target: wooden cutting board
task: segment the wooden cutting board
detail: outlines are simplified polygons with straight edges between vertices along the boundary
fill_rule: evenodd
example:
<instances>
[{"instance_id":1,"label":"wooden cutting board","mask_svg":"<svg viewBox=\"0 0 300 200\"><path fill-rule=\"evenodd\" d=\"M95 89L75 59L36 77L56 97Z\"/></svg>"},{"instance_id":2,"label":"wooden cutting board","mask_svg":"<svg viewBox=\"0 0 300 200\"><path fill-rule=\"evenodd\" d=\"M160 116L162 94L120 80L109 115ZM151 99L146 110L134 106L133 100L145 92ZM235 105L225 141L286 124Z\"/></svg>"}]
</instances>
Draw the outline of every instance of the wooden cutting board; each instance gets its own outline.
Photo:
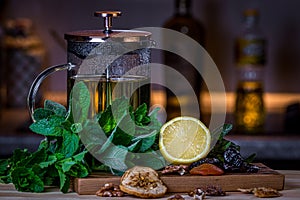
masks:
<instances>
[{"instance_id":1,"label":"wooden cutting board","mask_svg":"<svg viewBox=\"0 0 300 200\"><path fill-rule=\"evenodd\" d=\"M196 188L203 187L210 185L219 186L225 191L235 191L239 188L267 187L270 187L279 190L283 190L284 186L284 175L260 163L255 164L260 167L259 173L227 173L223 175L217 176L207 176L193 175L187 174L182 176L174 174L175 175L161 175L160 177L161 179L167 187L169 192L173 193L182 192L182 193L191 191ZM96 191L106 183L120 184L120 177L109 174L99 173L95 173L85 178L76 178L74 181L74 189L78 194L93 195L97 192Z\"/></svg>"}]
</instances>

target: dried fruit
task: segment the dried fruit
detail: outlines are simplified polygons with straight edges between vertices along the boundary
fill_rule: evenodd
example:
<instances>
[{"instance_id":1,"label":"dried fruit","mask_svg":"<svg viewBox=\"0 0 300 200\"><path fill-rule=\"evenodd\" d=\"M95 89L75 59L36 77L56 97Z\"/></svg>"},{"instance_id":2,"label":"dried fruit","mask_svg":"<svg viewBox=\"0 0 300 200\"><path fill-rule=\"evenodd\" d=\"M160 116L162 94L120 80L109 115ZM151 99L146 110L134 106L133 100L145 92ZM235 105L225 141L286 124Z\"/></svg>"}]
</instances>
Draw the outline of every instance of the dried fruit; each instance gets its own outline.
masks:
<instances>
[{"instance_id":1,"label":"dried fruit","mask_svg":"<svg viewBox=\"0 0 300 200\"><path fill-rule=\"evenodd\" d=\"M223 163L217 158L204 158L202 159L201 159L191 164L189 167L190 171L193 168L205 163L208 163L213 164L219 167L220 168L224 167L223 166Z\"/></svg>"},{"instance_id":2,"label":"dried fruit","mask_svg":"<svg viewBox=\"0 0 300 200\"><path fill-rule=\"evenodd\" d=\"M205 164L202 164L190 170L190 174L197 175L220 175L224 174L224 171L220 168L213 164L207 163L203 163Z\"/></svg>"},{"instance_id":3,"label":"dried fruit","mask_svg":"<svg viewBox=\"0 0 300 200\"><path fill-rule=\"evenodd\" d=\"M241 156L240 152L237 148L233 147L230 147L226 149L224 153L224 162L223 167L225 171L236 172L243 172L256 173L259 169L260 168L256 166L246 162L244 158Z\"/></svg>"},{"instance_id":4,"label":"dried fruit","mask_svg":"<svg viewBox=\"0 0 300 200\"><path fill-rule=\"evenodd\" d=\"M122 191L135 196L143 198L156 198L161 197L166 193L167 189L167 188L163 183L159 177L158 173L153 169L148 167L136 166L130 169L129 169L125 172L121 178L120 188Z\"/></svg>"},{"instance_id":5,"label":"dried fruit","mask_svg":"<svg viewBox=\"0 0 300 200\"><path fill-rule=\"evenodd\" d=\"M170 165L166 166L162 172L162 174L167 174L178 173L179 175L183 175L188 172L188 167L189 169L188 165Z\"/></svg>"},{"instance_id":6,"label":"dried fruit","mask_svg":"<svg viewBox=\"0 0 300 200\"><path fill-rule=\"evenodd\" d=\"M105 185L99 189L96 193L97 196L104 197L120 197L124 196L124 194L120 189L118 185L115 185L111 183L105 183L107 184L103 184Z\"/></svg>"}]
</instances>

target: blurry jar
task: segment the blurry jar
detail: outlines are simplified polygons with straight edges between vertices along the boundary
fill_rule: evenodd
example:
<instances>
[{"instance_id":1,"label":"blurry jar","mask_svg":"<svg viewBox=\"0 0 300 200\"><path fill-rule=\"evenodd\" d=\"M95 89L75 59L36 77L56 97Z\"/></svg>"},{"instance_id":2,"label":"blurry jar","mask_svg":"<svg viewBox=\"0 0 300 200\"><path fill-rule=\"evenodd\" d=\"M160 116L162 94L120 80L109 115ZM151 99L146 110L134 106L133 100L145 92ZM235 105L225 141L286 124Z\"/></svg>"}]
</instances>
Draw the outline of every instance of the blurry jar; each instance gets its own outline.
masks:
<instances>
[{"instance_id":1,"label":"blurry jar","mask_svg":"<svg viewBox=\"0 0 300 200\"><path fill-rule=\"evenodd\" d=\"M6 107L16 107L21 108L27 105L26 101L29 89L34 79L38 74L41 70L45 57L45 49L40 38L36 34L34 30L32 21L28 19L24 18L21 18L13 20L8 20L5 25L4 30L4 37L3 42L6 84Z\"/></svg>"},{"instance_id":2,"label":"blurry jar","mask_svg":"<svg viewBox=\"0 0 300 200\"><path fill-rule=\"evenodd\" d=\"M259 26L259 12L255 9L246 9L243 14L243 24L241 32L236 41L235 51L236 55L235 60L237 67L237 80L235 110L235 120L237 131L244 133L258 133L263 131L265 120L265 111L263 93L264 95L264 69L266 57L266 39Z\"/></svg>"}]
</instances>

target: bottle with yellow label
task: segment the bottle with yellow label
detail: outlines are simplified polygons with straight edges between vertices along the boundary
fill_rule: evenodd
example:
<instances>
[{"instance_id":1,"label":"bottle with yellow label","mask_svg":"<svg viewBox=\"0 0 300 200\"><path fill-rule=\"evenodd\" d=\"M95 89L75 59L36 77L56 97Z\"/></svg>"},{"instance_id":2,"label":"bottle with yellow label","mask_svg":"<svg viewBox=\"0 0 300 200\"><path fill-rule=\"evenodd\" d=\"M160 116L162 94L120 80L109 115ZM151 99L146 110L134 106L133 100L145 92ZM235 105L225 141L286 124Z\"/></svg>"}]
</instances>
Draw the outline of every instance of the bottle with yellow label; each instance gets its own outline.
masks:
<instances>
[{"instance_id":1,"label":"bottle with yellow label","mask_svg":"<svg viewBox=\"0 0 300 200\"><path fill-rule=\"evenodd\" d=\"M264 96L264 67L266 63L266 40L263 33L258 26L259 12L255 9L246 9L243 14L244 18L242 31L236 39L235 54L235 59L237 70L237 83L236 90L235 113L235 125L238 132L245 133L259 133L263 132L265 121L265 110L263 94Z\"/></svg>"}]
</instances>

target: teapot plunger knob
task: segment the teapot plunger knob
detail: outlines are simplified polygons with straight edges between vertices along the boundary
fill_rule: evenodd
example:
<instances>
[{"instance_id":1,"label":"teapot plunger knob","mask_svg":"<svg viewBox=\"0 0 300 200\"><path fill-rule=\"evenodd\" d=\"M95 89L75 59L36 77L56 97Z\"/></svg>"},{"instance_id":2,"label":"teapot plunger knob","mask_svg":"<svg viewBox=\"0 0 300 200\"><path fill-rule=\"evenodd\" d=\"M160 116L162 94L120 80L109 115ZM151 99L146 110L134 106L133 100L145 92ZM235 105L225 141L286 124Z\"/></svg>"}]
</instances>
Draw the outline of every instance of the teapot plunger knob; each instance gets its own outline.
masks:
<instances>
[{"instance_id":1,"label":"teapot plunger knob","mask_svg":"<svg viewBox=\"0 0 300 200\"><path fill-rule=\"evenodd\" d=\"M105 27L103 31L103 32L107 34L112 33L111 26L112 28L112 19L113 17L117 17L121 16L121 12L119 11L97 11L93 14L95 15L93 16L100 17L104 18L104 27Z\"/></svg>"}]
</instances>

